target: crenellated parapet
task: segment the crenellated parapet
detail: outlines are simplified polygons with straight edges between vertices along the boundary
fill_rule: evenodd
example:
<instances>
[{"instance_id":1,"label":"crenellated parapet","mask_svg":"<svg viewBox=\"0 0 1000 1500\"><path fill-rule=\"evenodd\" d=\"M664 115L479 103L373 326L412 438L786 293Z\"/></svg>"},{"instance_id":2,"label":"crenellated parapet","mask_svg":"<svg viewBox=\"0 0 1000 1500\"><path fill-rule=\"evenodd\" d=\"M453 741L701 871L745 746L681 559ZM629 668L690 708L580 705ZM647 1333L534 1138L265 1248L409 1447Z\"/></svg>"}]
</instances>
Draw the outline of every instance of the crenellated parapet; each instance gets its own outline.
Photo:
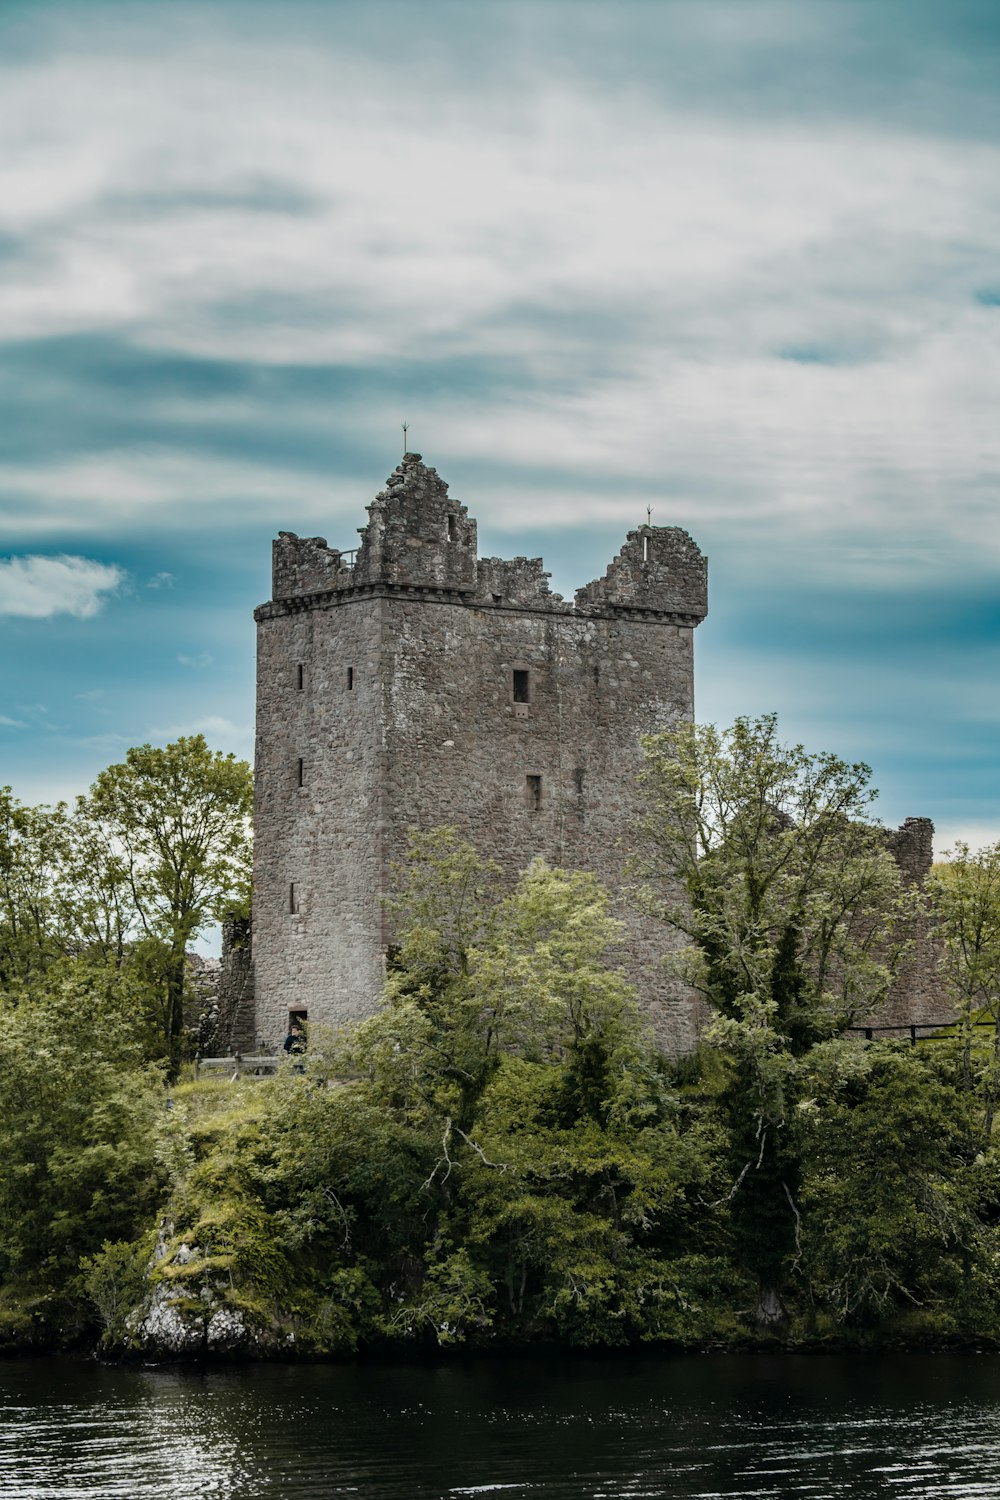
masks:
<instances>
[{"instance_id":1,"label":"crenellated parapet","mask_svg":"<svg viewBox=\"0 0 1000 1500\"><path fill-rule=\"evenodd\" d=\"M549 585L550 573L544 569L543 558L516 557L510 560L492 557L479 560L477 575L477 602L509 607L565 611L568 607L562 596L552 592Z\"/></svg>"},{"instance_id":2,"label":"crenellated parapet","mask_svg":"<svg viewBox=\"0 0 1000 1500\"><path fill-rule=\"evenodd\" d=\"M601 579L591 582L576 592L576 609L582 613L627 611L674 617L686 624L695 625L707 615L707 559L687 532L680 528L645 525L628 534L626 542Z\"/></svg>"},{"instance_id":3,"label":"crenellated parapet","mask_svg":"<svg viewBox=\"0 0 1000 1500\"><path fill-rule=\"evenodd\" d=\"M274 601L285 601L350 586L352 573L349 561L341 551L328 547L324 537L303 538L292 532L282 531L272 545L272 587Z\"/></svg>"},{"instance_id":4,"label":"crenellated parapet","mask_svg":"<svg viewBox=\"0 0 1000 1500\"><path fill-rule=\"evenodd\" d=\"M300 537L284 530L273 544L273 599L255 612L258 620L314 607L326 608L373 592L448 595L454 603L572 615L646 617L685 627L697 625L707 614L707 560L687 532L679 528L644 526L632 531L602 577L577 590L574 603L552 592L542 558L477 558L477 524L463 504L450 497L448 484L415 453L407 453L368 508L368 524L359 530L360 544L353 554L329 547L323 537Z\"/></svg>"}]
</instances>

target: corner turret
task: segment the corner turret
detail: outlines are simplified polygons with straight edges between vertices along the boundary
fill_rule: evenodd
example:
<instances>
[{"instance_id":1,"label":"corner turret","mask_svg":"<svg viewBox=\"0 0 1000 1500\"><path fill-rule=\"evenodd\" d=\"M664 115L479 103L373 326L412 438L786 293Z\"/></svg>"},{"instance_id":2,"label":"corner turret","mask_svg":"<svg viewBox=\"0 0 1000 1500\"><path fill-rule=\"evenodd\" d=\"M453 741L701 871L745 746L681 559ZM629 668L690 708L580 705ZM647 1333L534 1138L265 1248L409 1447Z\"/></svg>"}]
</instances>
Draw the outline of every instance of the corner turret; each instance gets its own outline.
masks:
<instances>
[{"instance_id":1,"label":"corner turret","mask_svg":"<svg viewBox=\"0 0 1000 1500\"><path fill-rule=\"evenodd\" d=\"M671 617L676 623L695 626L707 615L707 560L688 533L680 528L645 525L629 533L623 547L602 578L586 585L576 593L576 609L582 613L604 610L638 612Z\"/></svg>"}]
</instances>

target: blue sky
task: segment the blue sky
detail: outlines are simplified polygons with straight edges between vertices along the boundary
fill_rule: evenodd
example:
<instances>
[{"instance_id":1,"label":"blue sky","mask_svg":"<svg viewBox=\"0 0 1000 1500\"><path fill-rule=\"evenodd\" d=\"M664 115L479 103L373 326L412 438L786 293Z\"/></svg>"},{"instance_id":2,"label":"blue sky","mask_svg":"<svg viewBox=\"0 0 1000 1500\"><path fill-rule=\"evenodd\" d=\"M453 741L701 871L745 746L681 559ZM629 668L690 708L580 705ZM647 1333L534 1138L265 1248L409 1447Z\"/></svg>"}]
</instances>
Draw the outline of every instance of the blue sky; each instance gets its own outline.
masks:
<instances>
[{"instance_id":1,"label":"blue sky","mask_svg":"<svg viewBox=\"0 0 1000 1500\"><path fill-rule=\"evenodd\" d=\"M400 426L479 519L482 552L542 554L563 593L599 574L649 503L655 522L685 525L710 557L710 615L696 637L699 718L778 710L787 737L872 763L886 821L932 816L941 846L1000 838L997 755L1000 661L1000 6L867 0L403 3L25 3L3 0L0 26L0 776L27 802L72 796L130 745L202 729L217 748L251 752L254 606L268 596L270 537L287 528L350 546L366 505L399 458Z\"/></svg>"}]
</instances>

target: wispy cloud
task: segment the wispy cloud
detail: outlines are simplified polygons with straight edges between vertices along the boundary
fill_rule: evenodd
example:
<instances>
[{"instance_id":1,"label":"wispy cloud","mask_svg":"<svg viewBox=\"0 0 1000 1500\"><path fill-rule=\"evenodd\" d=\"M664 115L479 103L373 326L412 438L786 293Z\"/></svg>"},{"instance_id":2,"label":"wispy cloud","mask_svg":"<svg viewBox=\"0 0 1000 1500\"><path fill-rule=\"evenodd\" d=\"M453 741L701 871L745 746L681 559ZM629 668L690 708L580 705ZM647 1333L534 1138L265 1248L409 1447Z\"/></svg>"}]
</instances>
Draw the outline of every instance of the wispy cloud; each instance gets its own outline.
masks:
<instances>
[{"instance_id":1,"label":"wispy cloud","mask_svg":"<svg viewBox=\"0 0 1000 1500\"><path fill-rule=\"evenodd\" d=\"M699 700L717 719L778 704L792 734L894 765L901 777L919 745L923 780L904 780L902 815L946 806L956 827L992 818L994 728L964 703L997 674L957 637L947 601L976 574L991 602L1000 565L1000 293L995 246L1000 242L1000 11L983 0L811 0L589 0L585 5L425 2L415 28L411 0L374 6L151 1L143 6L0 5L0 407L0 507L9 551L114 556L151 591L200 575L206 627L164 641L157 607L135 608L107 675L68 654L6 695L72 702L76 681L107 680L138 723L160 723L159 738L198 731L246 754L249 625L240 625L266 585L267 533L288 526L348 545L376 486L395 460L400 424L478 518L485 551L542 552L564 592L594 576L651 502L656 522L685 524L712 557L713 610L697 645ZM886 601L909 602L941 638L880 637ZM971 735L984 762L974 786L951 769ZM221 664L201 702L196 666L203 643ZM804 628L804 589L829 612ZM53 587L30 592L35 607L67 595ZM997 632L992 602L980 631Z\"/></svg>"},{"instance_id":2,"label":"wispy cloud","mask_svg":"<svg viewBox=\"0 0 1000 1500\"><path fill-rule=\"evenodd\" d=\"M206 737L213 749L220 749L246 755L252 742L252 727L247 724L238 724L220 715L206 715L187 722L178 722L166 726L152 727L147 731L150 741L174 741L182 737L189 737L200 734Z\"/></svg>"},{"instance_id":3,"label":"wispy cloud","mask_svg":"<svg viewBox=\"0 0 1000 1500\"><path fill-rule=\"evenodd\" d=\"M26 722L4 715L0 715L0 726L17 729L25 729L29 727Z\"/></svg>"},{"instance_id":4,"label":"wispy cloud","mask_svg":"<svg viewBox=\"0 0 1000 1500\"><path fill-rule=\"evenodd\" d=\"M194 655L184 654L178 654L177 660L180 665L194 669L205 669L213 664L214 658L210 652L204 650Z\"/></svg>"},{"instance_id":5,"label":"wispy cloud","mask_svg":"<svg viewBox=\"0 0 1000 1500\"><path fill-rule=\"evenodd\" d=\"M106 601L106 596L118 590L126 580L125 572L115 565L105 564L78 556L60 555L52 557L30 555L0 559L0 614L40 619L62 614L85 618L94 616Z\"/></svg>"}]
</instances>

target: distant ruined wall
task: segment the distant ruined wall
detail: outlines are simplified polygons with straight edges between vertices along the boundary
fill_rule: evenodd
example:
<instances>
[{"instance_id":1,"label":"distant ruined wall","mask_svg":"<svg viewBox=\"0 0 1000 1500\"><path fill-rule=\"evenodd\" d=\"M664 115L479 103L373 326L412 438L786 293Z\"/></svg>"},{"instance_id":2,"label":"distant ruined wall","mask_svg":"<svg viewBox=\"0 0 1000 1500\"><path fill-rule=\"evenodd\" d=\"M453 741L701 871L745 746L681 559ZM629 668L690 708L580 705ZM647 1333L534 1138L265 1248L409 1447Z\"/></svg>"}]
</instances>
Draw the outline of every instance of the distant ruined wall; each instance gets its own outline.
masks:
<instances>
[{"instance_id":1,"label":"distant ruined wall","mask_svg":"<svg viewBox=\"0 0 1000 1500\"><path fill-rule=\"evenodd\" d=\"M222 948L221 969L218 991L220 1040L228 1051L237 1051L244 1055L252 1055L256 1050L256 1043L251 943L251 924L249 918L229 917L222 923Z\"/></svg>"},{"instance_id":2,"label":"distant ruined wall","mask_svg":"<svg viewBox=\"0 0 1000 1500\"><path fill-rule=\"evenodd\" d=\"M941 948L930 934L930 918L925 912L913 919L903 936L912 944L904 958L887 1000L879 1010L858 1023L880 1028L873 1034L880 1037L908 1034L909 1027L952 1020L954 1008L941 979L938 968ZM886 843L897 862L904 883L922 890L932 865L934 825L930 819L910 817L898 829L887 832Z\"/></svg>"}]
</instances>

